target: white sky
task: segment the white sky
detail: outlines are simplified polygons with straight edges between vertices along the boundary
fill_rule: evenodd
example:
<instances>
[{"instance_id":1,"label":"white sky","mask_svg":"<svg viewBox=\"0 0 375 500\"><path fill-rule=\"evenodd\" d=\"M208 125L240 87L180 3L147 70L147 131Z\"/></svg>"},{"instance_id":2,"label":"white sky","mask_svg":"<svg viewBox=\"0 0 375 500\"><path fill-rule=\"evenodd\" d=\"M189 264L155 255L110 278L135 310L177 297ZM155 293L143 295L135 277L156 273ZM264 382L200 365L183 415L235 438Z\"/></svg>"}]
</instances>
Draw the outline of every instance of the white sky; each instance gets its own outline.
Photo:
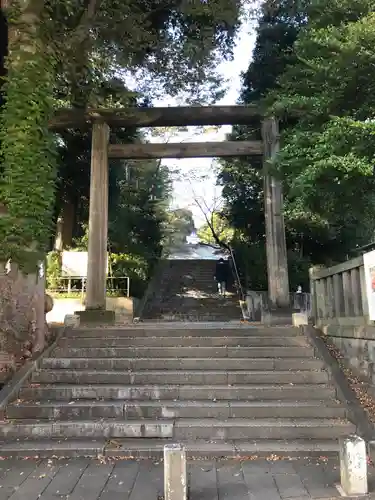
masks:
<instances>
[{"instance_id":1,"label":"white sky","mask_svg":"<svg viewBox=\"0 0 375 500\"><path fill-rule=\"evenodd\" d=\"M204 216L201 209L196 204L193 198L204 199L207 207L212 208L220 202L220 189L216 185L215 161L208 158L200 158L196 159L184 159L180 160L172 159L163 160L164 164L179 170L180 174L173 184L173 195L172 208L188 208L192 210L197 228L204 223ZM224 98L220 100L217 104L227 105L236 104L241 87L241 73L247 69L251 59L255 40L253 24L244 24L239 34L234 52L234 57L233 61L221 63L220 71L225 79L229 79L229 88ZM205 142L224 141L226 134L231 131L231 126L223 126L216 130L200 135L194 135L197 130L190 126L188 133L180 133L168 142ZM175 104L172 99L154 101L154 106L171 106ZM198 178L204 175L204 179Z\"/></svg>"}]
</instances>

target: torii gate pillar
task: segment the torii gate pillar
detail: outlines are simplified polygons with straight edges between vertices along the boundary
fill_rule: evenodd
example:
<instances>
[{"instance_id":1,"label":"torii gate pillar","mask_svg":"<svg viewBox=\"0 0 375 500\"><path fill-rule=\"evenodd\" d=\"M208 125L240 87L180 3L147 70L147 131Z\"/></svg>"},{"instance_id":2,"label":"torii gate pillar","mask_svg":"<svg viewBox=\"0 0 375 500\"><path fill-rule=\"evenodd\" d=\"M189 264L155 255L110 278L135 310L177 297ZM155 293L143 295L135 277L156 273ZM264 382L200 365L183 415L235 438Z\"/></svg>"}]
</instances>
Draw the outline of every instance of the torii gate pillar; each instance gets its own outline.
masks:
<instances>
[{"instance_id":1,"label":"torii gate pillar","mask_svg":"<svg viewBox=\"0 0 375 500\"><path fill-rule=\"evenodd\" d=\"M88 260L86 294L86 310L79 314L82 322L113 322L115 317L114 312L106 310L107 250L108 224L108 192L109 188L108 173L108 160L109 126L103 121L94 121L92 129L92 141L90 187L88 245Z\"/></svg>"},{"instance_id":2,"label":"torii gate pillar","mask_svg":"<svg viewBox=\"0 0 375 500\"><path fill-rule=\"evenodd\" d=\"M264 147L264 200L265 212L266 244L268 283L268 295L272 307L288 307L290 303L288 269L285 230L283 211L283 203L282 182L274 177L270 172L270 165L274 160L279 151L279 128L278 121L274 118L270 118L263 121L262 126L262 132Z\"/></svg>"}]
</instances>

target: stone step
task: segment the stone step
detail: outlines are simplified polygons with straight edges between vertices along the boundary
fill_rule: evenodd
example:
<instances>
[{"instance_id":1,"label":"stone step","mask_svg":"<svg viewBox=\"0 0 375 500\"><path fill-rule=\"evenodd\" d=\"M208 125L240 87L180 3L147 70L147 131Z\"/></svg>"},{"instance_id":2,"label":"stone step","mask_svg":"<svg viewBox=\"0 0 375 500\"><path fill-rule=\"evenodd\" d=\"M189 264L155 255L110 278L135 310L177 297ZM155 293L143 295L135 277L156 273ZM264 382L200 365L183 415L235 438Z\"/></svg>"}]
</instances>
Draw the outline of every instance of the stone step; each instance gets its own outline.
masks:
<instances>
[{"instance_id":1,"label":"stone step","mask_svg":"<svg viewBox=\"0 0 375 500\"><path fill-rule=\"evenodd\" d=\"M201 308L197 309L190 306L172 306L161 304L150 309L150 313L160 316L169 315L173 315L183 317L189 317L193 318L195 316L199 318L208 318L204 320L209 322L212 317L212 321L216 321L216 318L221 318L221 322L230 319L236 320L241 320L241 311L240 307L225 307L225 306L218 308Z\"/></svg>"},{"instance_id":2,"label":"stone step","mask_svg":"<svg viewBox=\"0 0 375 500\"><path fill-rule=\"evenodd\" d=\"M158 370L162 369L167 370L274 370L316 370L323 369L324 364L321 360L312 358L284 358L280 359L266 358L259 359L255 358L185 358L181 359L177 358L111 358L42 358L40 367L44 369L98 370L125 370L138 371L147 369Z\"/></svg>"},{"instance_id":3,"label":"stone step","mask_svg":"<svg viewBox=\"0 0 375 500\"><path fill-rule=\"evenodd\" d=\"M309 345L306 337L302 336L289 337L261 336L257 337L253 336L209 337L183 337L167 336L165 337L149 337L145 338L139 337L123 337L103 339L103 338L74 338L61 339L57 345L62 348L69 347L77 348L82 347L100 348L104 346L117 348L126 347L219 347L223 346L240 347L285 347L292 346L296 347L300 346L304 347Z\"/></svg>"},{"instance_id":4,"label":"stone step","mask_svg":"<svg viewBox=\"0 0 375 500\"><path fill-rule=\"evenodd\" d=\"M191 315L206 316L223 317L224 320L228 316L234 316L233 320L234 319L238 318L241 311L239 305L235 306L225 306L225 305L213 307L194 307L187 305L183 305L177 306L166 304L160 304L151 308L151 311L157 314L166 314L170 313L178 315Z\"/></svg>"},{"instance_id":5,"label":"stone step","mask_svg":"<svg viewBox=\"0 0 375 500\"><path fill-rule=\"evenodd\" d=\"M222 419L233 418L306 418L346 418L346 409L334 401L235 401L134 401L130 402L116 401L80 400L76 401L54 401L31 403L14 402L7 409L7 419L83 420L115 418L128 420L135 419L192 418L218 418Z\"/></svg>"},{"instance_id":6,"label":"stone step","mask_svg":"<svg viewBox=\"0 0 375 500\"><path fill-rule=\"evenodd\" d=\"M52 353L54 357L79 357L102 358L107 357L114 358L116 357L123 358L203 358L211 357L213 358L236 358L240 357L257 358L307 358L314 357L314 351L313 347L223 347L167 347L163 348L157 347L102 347L98 348L92 347L81 347L77 348L73 347L56 347Z\"/></svg>"},{"instance_id":7,"label":"stone step","mask_svg":"<svg viewBox=\"0 0 375 500\"><path fill-rule=\"evenodd\" d=\"M227 420L205 419L179 419L174 422L173 437L176 440L185 440L206 439L219 440L272 439L276 440L285 439L337 439L355 432L356 426L342 419L279 419L275 418L259 419L249 419L233 418Z\"/></svg>"},{"instance_id":8,"label":"stone step","mask_svg":"<svg viewBox=\"0 0 375 500\"><path fill-rule=\"evenodd\" d=\"M66 458L81 457L114 457L132 459L163 459L164 444L170 444L172 440L164 439L118 439L108 442L104 438L97 440L78 439L74 440L35 440L0 442L0 455L5 458L14 458L37 457L41 458L62 457ZM288 440L274 440L266 439L257 441L245 440L236 440L215 442L210 440L198 440L181 442L185 445L188 458L219 459L223 457L244 458L255 457L264 458L272 456L305 457L313 457L330 456L337 457L339 448L338 441L334 440L292 439Z\"/></svg>"},{"instance_id":9,"label":"stone step","mask_svg":"<svg viewBox=\"0 0 375 500\"><path fill-rule=\"evenodd\" d=\"M152 309L159 308L163 311L172 311L184 313L191 311L191 312L200 313L200 312L204 313L206 312L214 314L220 314L223 312L232 311L236 311L240 309L239 302L231 303L226 303L215 298L215 302L211 303L196 303L198 302L193 303L188 301L177 302L173 301L162 301L157 304L153 304Z\"/></svg>"},{"instance_id":10,"label":"stone step","mask_svg":"<svg viewBox=\"0 0 375 500\"><path fill-rule=\"evenodd\" d=\"M160 315L156 313L153 313L147 316L148 319L152 319L156 321L167 322L174 322L178 321L185 322L203 322L208 321L221 323L224 320L238 320L242 319L242 314L240 311L238 314L232 315L225 314L221 315L187 314L176 314L172 313L167 313ZM288 323L291 324L291 322Z\"/></svg>"},{"instance_id":11,"label":"stone step","mask_svg":"<svg viewBox=\"0 0 375 500\"><path fill-rule=\"evenodd\" d=\"M151 310L160 309L161 312L172 312L184 314L189 313L203 314L208 313L214 315L224 315L230 312L238 312L240 309L239 303L235 304L220 304L216 303L215 305L204 304L200 304L194 305L186 303L179 303L161 302L157 304L154 304Z\"/></svg>"},{"instance_id":12,"label":"stone step","mask_svg":"<svg viewBox=\"0 0 375 500\"><path fill-rule=\"evenodd\" d=\"M350 434L356 430L354 425L340 419L247 419L233 418L228 420L210 419L200 419L154 420L148 419L127 421L114 419L79 421L38 422L34 421L17 421L11 424L4 424L0 426L0 437L4 439L21 439L32 438L51 439L58 438L65 439L86 437L91 439L110 438L171 438L178 441L183 440L208 439L214 440L251 439L273 439L277 440L286 439L336 439Z\"/></svg>"},{"instance_id":13,"label":"stone step","mask_svg":"<svg viewBox=\"0 0 375 500\"><path fill-rule=\"evenodd\" d=\"M285 327L249 327L248 325L238 323L235 328L230 324L226 323L220 325L212 324L183 324L179 323L174 325L170 323L165 324L145 324L141 323L136 327L132 327L114 328L114 327L81 328L73 330L66 330L65 337L82 338L97 338L104 339L126 337L166 337L170 331L172 336L191 337L195 336L200 337L249 336L281 336L286 337L301 336L299 328Z\"/></svg>"},{"instance_id":14,"label":"stone step","mask_svg":"<svg viewBox=\"0 0 375 500\"><path fill-rule=\"evenodd\" d=\"M224 300L230 301L233 303L238 303L238 298L228 294L225 299L219 295L217 286L209 284L208 285L203 282L197 282L192 285L199 289L199 296L186 295L182 295L184 292L177 287L173 287L166 291L161 291L162 295L157 297L156 301L169 301L176 304L181 303L193 303L198 305L203 304L203 305L207 304L212 307L216 307ZM153 299L150 304L156 304Z\"/></svg>"},{"instance_id":15,"label":"stone step","mask_svg":"<svg viewBox=\"0 0 375 500\"><path fill-rule=\"evenodd\" d=\"M334 399L336 394L333 386L325 384L271 385L214 385L210 386L192 385L99 385L46 385L32 384L19 390L19 399L24 401L51 400L66 400L70 401L78 399L102 400L138 400L142 399L151 400L272 400L304 400L308 394L309 399L317 400Z\"/></svg>"},{"instance_id":16,"label":"stone step","mask_svg":"<svg viewBox=\"0 0 375 500\"><path fill-rule=\"evenodd\" d=\"M130 384L135 385L152 384L177 384L181 385L216 384L224 385L243 384L321 384L329 381L328 373L322 370L318 371L278 371L274 370L268 371L213 371L203 370L195 371L147 370L135 372L129 371L101 371L95 370L91 371L73 370L43 370L32 373L32 383L46 384L51 383L56 384L60 383L65 384Z\"/></svg>"}]
</instances>

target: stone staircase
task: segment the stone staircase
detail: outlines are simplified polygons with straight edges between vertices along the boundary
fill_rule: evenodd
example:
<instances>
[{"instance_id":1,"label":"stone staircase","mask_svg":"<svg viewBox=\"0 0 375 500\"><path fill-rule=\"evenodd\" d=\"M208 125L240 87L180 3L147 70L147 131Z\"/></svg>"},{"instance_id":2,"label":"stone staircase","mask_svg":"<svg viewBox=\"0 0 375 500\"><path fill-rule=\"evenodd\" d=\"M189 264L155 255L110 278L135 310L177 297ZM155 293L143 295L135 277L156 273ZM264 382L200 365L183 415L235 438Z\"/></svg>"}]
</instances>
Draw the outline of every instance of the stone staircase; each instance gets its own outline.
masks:
<instances>
[{"instance_id":1,"label":"stone staircase","mask_svg":"<svg viewBox=\"0 0 375 500\"><path fill-rule=\"evenodd\" d=\"M146 305L142 318L167 321L219 321L238 320L242 317L238 298L233 289L229 288L228 295L225 299L218 297L217 286L214 280L216 261L212 260L171 260L166 262L163 273L159 284L159 288L152 297L152 301Z\"/></svg>"},{"instance_id":2,"label":"stone staircase","mask_svg":"<svg viewBox=\"0 0 375 500\"><path fill-rule=\"evenodd\" d=\"M160 457L166 442L185 442L190 456L202 457L261 456L273 454L285 456L327 455L338 451L338 438L352 433L356 428L346 420L346 410L336 399L335 389L321 360L314 357L314 350L299 330L288 327L257 327L216 323L179 323L149 324L145 323L127 328L97 328L68 331L49 356L42 359L31 380L20 389L16 399L6 408L6 420L0 423L0 456L79 456Z\"/></svg>"}]
</instances>

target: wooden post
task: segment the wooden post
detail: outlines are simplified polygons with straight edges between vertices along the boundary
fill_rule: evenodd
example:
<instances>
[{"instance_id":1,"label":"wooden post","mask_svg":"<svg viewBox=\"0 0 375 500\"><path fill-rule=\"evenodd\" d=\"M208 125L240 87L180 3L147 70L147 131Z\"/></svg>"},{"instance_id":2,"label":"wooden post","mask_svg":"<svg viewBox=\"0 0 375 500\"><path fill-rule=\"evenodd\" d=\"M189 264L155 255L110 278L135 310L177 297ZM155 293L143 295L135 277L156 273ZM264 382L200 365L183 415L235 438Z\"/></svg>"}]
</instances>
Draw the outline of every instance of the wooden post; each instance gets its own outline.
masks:
<instances>
[{"instance_id":1,"label":"wooden post","mask_svg":"<svg viewBox=\"0 0 375 500\"><path fill-rule=\"evenodd\" d=\"M108 156L109 128L106 123L97 121L93 124L92 133L92 142L91 165L89 219L88 250L88 261L86 293L86 310L104 310L106 305L107 238L108 230Z\"/></svg>"},{"instance_id":2,"label":"wooden post","mask_svg":"<svg viewBox=\"0 0 375 500\"><path fill-rule=\"evenodd\" d=\"M288 307L290 303L288 270L285 231L283 212L283 202L282 185L281 181L272 176L270 172L270 164L275 158L279 151L279 131L277 119L271 118L264 120L262 127L262 133L264 144L264 194L265 216L268 283L268 293L271 304L275 307Z\"/></svg>"}]
</instances>

